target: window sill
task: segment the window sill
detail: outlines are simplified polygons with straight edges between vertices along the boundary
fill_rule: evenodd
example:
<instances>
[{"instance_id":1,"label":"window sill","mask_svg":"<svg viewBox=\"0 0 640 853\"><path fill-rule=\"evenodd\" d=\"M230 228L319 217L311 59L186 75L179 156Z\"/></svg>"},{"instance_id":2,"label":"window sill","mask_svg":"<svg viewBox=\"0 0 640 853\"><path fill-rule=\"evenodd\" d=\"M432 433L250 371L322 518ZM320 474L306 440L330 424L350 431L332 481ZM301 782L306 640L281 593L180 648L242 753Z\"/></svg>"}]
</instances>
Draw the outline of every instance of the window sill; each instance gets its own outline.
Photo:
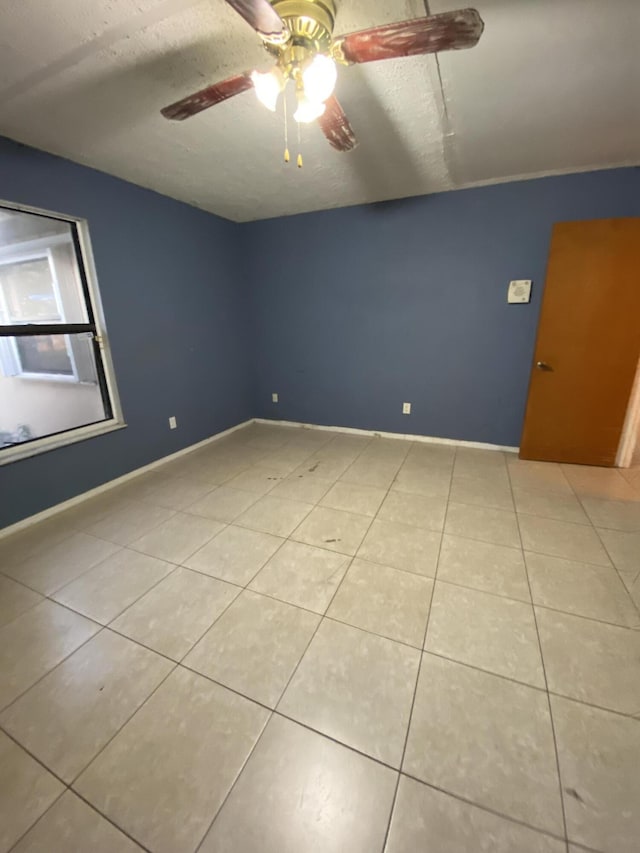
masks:
<instances>
[{"instance_id":1,"label":"window sill","mask_svg":"<svg viewBox=\"0 0 640 853\"><path fill-rule=\"evenodd\" d=\"M38 455L59 448L125 428L128 424L113 419L71 430L61 434L38 439L8 448L0 449L0 466Z\"/></svg>"}]
</instances>

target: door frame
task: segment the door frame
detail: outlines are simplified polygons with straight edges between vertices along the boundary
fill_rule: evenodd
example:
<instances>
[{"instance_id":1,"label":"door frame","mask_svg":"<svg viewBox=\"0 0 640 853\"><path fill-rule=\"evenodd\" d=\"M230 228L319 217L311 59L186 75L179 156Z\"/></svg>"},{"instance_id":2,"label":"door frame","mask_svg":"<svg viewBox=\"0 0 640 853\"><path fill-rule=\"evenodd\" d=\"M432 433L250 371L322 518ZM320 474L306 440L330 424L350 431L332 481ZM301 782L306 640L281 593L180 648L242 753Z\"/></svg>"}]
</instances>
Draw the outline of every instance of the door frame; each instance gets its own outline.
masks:
<instances>
[{"instance_id":1,"label":"door frame","mask_svg":"<svg viewBox=\"0 0 640 853\"><path fill-rule=\"evenodd\" d=\"M627 468L632 465L633 457L640 444L640 359L637 369L628 404L626 416L621 435L616 458L616 467Z\"/></svg>"}]
</instances>

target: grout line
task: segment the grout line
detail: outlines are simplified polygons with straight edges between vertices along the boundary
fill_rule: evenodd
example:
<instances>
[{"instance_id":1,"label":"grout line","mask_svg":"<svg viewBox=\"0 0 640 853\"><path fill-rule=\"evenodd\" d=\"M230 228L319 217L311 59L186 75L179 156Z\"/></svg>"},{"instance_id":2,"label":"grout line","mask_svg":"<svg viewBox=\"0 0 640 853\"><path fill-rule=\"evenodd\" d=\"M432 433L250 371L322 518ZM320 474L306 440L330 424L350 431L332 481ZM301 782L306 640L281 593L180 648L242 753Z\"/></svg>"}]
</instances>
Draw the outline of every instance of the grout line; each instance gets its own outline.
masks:
<instances>
[{"instance_id":1,"label":"grout line","mask_svg":"<svg viewBox=\"0 0 640 853\"><path fill-rule=\"evenodd\" d=\"M538 622L535 608L532 603L531 608L538 641L538 647L546 692L549 717L554 748L556 768L558 780L558 792L560 800L565 847L568 852L568 833L560 764L559 752L548 683L543 651ZM525 557L519 518L516 511L516 523L521 546L527 581L532 602L533 598L527 563ZM513 486L509 466L507 466L510 486L513 496Z\"/></svg>"},{"instance_id":2,"label":"grout line","mask_svg":"<svg viewBox=\"0 0 640 853\"><path fill-rule=\"evenodd\" d=\"M404 765L418 689L424 655L424 648L426 644L430 619L436 587L438 568L442 549L443 533L439 542L434 575L429 602L422 643L422 649L420 653L410 708L407 723L407 727L399 766L400 772L397 779L382 847L383 853L387 846L396 807L402 771ZM446 526L447 516L457 454L457 447L454 453L449 482L449 486L446 498L445 511L443 522L443 532Z\"/></svg>"}]
</instances>

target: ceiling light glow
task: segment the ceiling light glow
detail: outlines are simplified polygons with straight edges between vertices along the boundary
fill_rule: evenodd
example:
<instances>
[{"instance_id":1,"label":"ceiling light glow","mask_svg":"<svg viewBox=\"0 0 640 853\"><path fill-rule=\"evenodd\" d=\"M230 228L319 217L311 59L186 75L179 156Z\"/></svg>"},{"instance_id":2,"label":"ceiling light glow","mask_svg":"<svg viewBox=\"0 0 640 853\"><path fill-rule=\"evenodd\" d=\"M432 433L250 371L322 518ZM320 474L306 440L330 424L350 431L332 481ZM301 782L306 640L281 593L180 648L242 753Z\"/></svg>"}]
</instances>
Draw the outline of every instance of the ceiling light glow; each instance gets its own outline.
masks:
<instances>
[{"instance_id":1,"label":"ceiling light glow","mask_svg":"<svg viewBox=\"0 0 640 853\"><path fill-rule=\"evenodd\" d=\"M313 102L323 102L327 100L333 92L337 78L337 68L335 62L329 57L323 54L317 54L309 65L305 69L302 74L302 80L305 94L308 99Z\"/></svg>"},{"instance_id":2,"label":"ceiling light glow","mask_svg":"<svg viewBox=\"0 0 640 853\"><path fill-rule=\"evenodd\" d=\"M275 111L278 97L286 82L282 73L278 68L273 68L271 71L264 73L253 71L251 77L258 100L271 111Z\"/></svg>"},{"instance_id":3,"label":"ceiling light glow","mask_svg":"<svg viewBox=\"0 0 640 853\"><path fill-rule=\"evenodd\" d=\"M296 121L302 123L308 123L313 121L322 115L325 111L326 107L324 103L310 100L305 96L300 98L297 109L293 116Z\"/></svg>"}]
</instances>

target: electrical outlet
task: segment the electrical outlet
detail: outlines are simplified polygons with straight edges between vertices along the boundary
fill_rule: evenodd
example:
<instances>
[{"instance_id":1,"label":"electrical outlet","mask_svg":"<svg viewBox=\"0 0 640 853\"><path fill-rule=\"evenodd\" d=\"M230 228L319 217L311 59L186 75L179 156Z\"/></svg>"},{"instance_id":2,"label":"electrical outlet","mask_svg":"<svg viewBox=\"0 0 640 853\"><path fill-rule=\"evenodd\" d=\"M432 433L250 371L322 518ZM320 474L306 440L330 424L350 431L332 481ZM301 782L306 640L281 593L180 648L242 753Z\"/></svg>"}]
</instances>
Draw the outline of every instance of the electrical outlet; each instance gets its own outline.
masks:
<instances>
[{"instance_id":1,"label":"electrical outlet","mask_svg":"<svg viewBox=\"0 0 640 853\"><path fill-rule=\"evenodd\" d=\"M411 414L411 403L409 402L404 402L403 405L402 410L403 414L407 415Z\"/></svg>"},{"instance_id":2,"label":"electrical outlet","mask_svg":"<svg viewBox=\"0 0 640 853\"><path fill-rule=\"evenodd\" d=\"M169 416L169 428L173 430L177 428L177 420L175 416L171 416L170 418Z\"/></svg>"},{"instance_id":3,"label":"electrical outlet","mask_svg":"<svg viewBox=\"0 0 640 853\"><path fill-rule=\"evenodd\" d=\"M272 393L271 398L272 396L272 401L273 403L277 403L279 401L279 397L278 393Z\"/></svg>"}]
</instances>

